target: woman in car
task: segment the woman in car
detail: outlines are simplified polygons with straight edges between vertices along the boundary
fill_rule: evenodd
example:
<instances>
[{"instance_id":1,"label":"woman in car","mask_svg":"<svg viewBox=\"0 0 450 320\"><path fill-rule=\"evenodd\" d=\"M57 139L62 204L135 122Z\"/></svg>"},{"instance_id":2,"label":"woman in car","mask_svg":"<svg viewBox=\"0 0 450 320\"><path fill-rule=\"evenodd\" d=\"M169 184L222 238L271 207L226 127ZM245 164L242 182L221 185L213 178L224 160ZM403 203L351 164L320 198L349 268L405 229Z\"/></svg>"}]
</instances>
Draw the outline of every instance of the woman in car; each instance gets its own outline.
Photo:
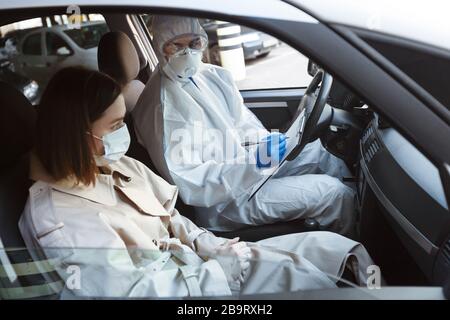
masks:
<instances>
[{"instance_id":1,"label":"woman in car","mask_svg":"<svg viewBox=\"0 0 450 320\"><path fill-rule=\"evenodd\" d=\"M281 236L253 243L240 242L238 238L231 240L217 237L179 214L175 207L177 188L169 184L138 161L125 156L131 138L124 123L125 107L119 85L109 77L98 72L72 67L59 71L50 82L42 98L39 109L34 151L31 158L30 173L33 183L19 226L28 248L32 253L41 252L54 263L59 275L65 282L64 292L80 296L147 297L204 296L282 292L306 289L335 287L345 270L353 274L356 284L363 285L366 280L365 270L372 262L362 245L337 234L326 232L314 232Z\"/></svg>"}]
</instances>

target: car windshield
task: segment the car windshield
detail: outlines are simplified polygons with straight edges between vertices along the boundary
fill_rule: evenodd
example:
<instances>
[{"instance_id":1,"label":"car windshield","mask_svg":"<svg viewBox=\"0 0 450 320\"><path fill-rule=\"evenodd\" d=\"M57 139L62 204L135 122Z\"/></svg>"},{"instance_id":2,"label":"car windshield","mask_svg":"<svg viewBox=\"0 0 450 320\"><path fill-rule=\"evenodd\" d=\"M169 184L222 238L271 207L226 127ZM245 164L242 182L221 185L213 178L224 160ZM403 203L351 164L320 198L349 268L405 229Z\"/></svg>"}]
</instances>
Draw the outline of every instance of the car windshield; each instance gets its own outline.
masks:
<instances>
[{"instance_id":1,"label":"car windshield","mask_svg":"<svg viewBox=\"0 0 450 320\"><path fill-rule=\"evenodd\" d=\"M88 49L92 48L97 47L100 40L103 35L108 32L107 24L86 25L78 29L68 29L63 32L68 35L78 46L84 49Z\"/></svg>"}]
</instances>

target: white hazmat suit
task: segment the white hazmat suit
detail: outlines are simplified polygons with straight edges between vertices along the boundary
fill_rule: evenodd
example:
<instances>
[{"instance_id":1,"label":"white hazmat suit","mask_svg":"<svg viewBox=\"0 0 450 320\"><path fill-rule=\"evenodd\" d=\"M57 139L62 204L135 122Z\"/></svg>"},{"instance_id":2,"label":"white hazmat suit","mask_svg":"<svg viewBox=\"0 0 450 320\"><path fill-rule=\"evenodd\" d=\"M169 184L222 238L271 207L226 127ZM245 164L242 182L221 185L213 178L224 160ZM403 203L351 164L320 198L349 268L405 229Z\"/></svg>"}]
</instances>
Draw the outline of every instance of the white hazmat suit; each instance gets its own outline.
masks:
<instances>
[{"instance_id":1,"label":"white hazmat suit","mask_svg":"<svg viewBox=\"0 0 450 320\"><path fill-rule=\"evenodd\" d=\"M214 231L227 231L250 225L258 225L311 217L330 230L344 234L348 234L353 224L354 216L354 191L339 180L350 173L343 162L326 151L318 140L307 145L296 159L288 163L258 191L252 199L247 201L258 183L264 178L263 171L255 167L254 150L241 146L244 141L256 141L270 134L245 105L230 73L223 68L200 62L196 71L191 77L180 77L169 64L163 52L163 46L173 38L186 34L207 36L197 19L181 17L155 16L153 23L153 41L160 62L145 88L132 113L139 142L147 149L156 167L162 176L179 187L181 197L185 203L196 207L198 223Z\"/></svg>"}]
</instances>

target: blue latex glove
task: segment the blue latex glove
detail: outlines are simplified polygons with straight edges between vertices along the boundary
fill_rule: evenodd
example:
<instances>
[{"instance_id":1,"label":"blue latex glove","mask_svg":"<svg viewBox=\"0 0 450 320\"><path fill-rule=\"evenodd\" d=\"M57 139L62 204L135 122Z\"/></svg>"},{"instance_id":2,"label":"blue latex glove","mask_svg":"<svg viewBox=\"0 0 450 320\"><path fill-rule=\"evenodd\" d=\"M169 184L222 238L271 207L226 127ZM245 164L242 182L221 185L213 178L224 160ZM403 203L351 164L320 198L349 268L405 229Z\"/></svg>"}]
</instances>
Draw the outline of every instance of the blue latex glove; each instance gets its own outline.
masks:
<instances>
[{"instance_id":1,"label":"blue latex glove","mask_svg":"<svg viewBox=\"0 0 450 320\"><path fill-rule=\"evenodd\" d=\"M286 137L283 133L276 132L272 133L263 139L259 144L257 150L257 162L256 166L259 168L267 168L279 163L281 159L282 159L286 152Z\"/></svg>"}]
</instances>

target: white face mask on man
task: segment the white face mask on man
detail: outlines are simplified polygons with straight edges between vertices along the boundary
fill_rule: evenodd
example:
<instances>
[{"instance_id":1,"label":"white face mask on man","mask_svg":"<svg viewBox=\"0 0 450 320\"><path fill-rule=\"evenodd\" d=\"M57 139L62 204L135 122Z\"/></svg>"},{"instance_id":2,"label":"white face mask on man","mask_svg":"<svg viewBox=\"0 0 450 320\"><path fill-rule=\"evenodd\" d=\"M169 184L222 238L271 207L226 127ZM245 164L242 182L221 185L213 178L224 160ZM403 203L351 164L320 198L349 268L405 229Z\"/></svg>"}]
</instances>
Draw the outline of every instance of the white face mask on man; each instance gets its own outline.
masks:
<instances>
[{"instance_id":1,"label":"white face mask on man","mask_svg":"<svg viewBox=\"0 0 450 320\"><path fill-rule=\"evenodd\" d=\"M187 78L191 77L196 74L200 66L202 59L203 54L202 50L195 50L190 48L186 48L182 53L171 56L168 58L168 62L165 67L170 67L175 74L180 78Z\"/></svg>"},{"instance_id":2,"label":"white face mask on man","mask_svg":"<svg viewBox=\"0 0 450 320\"><path fill-rule=\"evenodd\" d=\"M104 154L100 156L95 155L95 159L97 166L102 166L110 164L119 160L123 157L128 150L131 140L129 132L127 128L126 124L125 124L116 130L105 135L101 138L95 135L90 134L95 138L103 142L104 150Z\"/></svg>"}]
</instances>

